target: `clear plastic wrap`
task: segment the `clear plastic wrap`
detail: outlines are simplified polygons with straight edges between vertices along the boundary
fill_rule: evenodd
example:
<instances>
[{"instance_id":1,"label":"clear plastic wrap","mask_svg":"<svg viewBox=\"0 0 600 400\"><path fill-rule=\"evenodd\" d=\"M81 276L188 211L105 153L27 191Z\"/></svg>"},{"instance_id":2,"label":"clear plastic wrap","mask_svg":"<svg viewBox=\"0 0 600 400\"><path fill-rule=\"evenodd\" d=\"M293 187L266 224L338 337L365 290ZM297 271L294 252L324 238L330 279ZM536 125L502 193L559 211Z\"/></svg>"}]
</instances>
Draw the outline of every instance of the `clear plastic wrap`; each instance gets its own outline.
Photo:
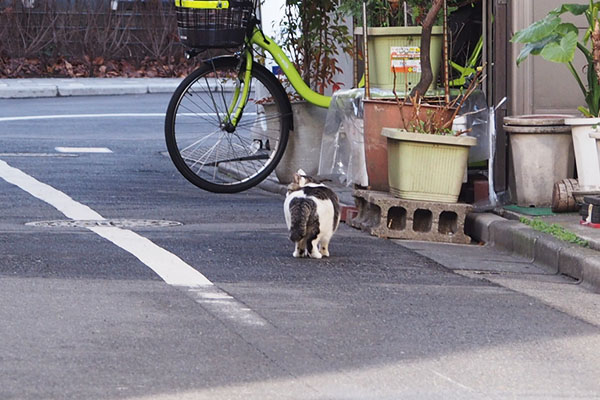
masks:
<instances>
[{"instance_id":1,"label":"clear plastic wrap","mask_svg":"<svg viewBox=\"0 0 600 400\"><path fill-rule=\"evenodd\" d=\"M368 182L365 159L363 125L363 110L362 101L364 94L364 89L351 89L336 92L333 96L331 104L328 111L322 140L319 171L319 176L326 177L349 186L353 184L367 186Z\"/></svg>"},{"instance_id":2,"label":"clear plastic wrap","mask_svg":"<svg viewBox=\"0 0 600 400\"><path fill-rule=\"evenodd\" d=\"M322 140L319 169L319 176L328 178L348 186L355 184L367 187L369 185L365 160L363 120L363 105L364 89L352 89L335 92L327 116ZM477 137L477 145L471 148L469 156L469 163L490 160L491 148L489 122L494 116L493 109L488 107L485 95L482 91L476 90L463 104L458 114L466 117L466 128L470 129L469 136ZM383 90L371 89L371 98L386 97L393 97L393 93Z\"/></svg>"},{"instance_id":3,"label":"clear plastic wrap","mask_svg":"<svg viewBox=\"0 0 600 400\"><path fill-rule=\"evenodd\" d=\"M481 90L476 90L468 97L462 106L459 115L464 115L467 120L466 126L470 131L467 136L472 136L477 138L477 145L471 148L469 154L469 162L478 162L490 159L490 146L488 124L491 111L488 106L485 94Z\"/></svg>"}]
</instances>

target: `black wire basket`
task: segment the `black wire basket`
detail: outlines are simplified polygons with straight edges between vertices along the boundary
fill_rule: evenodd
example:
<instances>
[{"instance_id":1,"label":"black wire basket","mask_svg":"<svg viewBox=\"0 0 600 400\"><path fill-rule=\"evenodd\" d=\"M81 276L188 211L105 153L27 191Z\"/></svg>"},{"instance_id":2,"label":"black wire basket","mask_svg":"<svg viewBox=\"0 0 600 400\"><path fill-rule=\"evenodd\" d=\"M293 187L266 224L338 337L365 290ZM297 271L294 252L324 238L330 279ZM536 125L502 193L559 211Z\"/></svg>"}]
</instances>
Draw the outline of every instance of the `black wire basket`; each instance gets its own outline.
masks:
<instances>
[{"instance_id":1,"label":"black wire basket","mask_svg":"<svg viewBox=\"0 0 600 400\"><path fill-rule=\"evenodd\" d=\"M243 43L254 8L253 0L228 0L229 8L196 8L184 7L182 2L176 0L175 3L178 32L181 42L188 47L200 49L209 48L227 48L238 47ZM195 3L215 3L215 1L194 0Z\"/></svg>"}]
</instances>

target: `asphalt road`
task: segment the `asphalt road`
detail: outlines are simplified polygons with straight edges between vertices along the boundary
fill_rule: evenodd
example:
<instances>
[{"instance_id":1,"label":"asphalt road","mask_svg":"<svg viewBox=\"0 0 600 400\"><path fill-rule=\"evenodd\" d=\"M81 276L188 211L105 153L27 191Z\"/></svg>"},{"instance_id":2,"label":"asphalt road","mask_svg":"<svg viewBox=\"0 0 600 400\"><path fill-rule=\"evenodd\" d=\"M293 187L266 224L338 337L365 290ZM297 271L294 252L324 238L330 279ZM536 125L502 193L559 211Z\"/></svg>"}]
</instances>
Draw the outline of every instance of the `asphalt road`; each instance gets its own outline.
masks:
<instances>
[{"instance_id":1,"label":"asphalt road","mask_svg":"<svg viewBox=\"0 0 600 400\"><path fill-rule=\"evenodd\" d=\"M332 240L329 260L293 259L293 245L287 238L280 196L256 188L240 194L218 195L200 191L179 175L165 153L163 118L169 95L144 95L14 100L0 100L0 399L409 399L600 398L600 296L521 259L478 245L463 246L382 240L343 225ZM58 152L56 147L107 148L111 153ZM66 222L103 219L116 221L117 226L105 224L70 226Z\"/></svg>"}]
</instances>

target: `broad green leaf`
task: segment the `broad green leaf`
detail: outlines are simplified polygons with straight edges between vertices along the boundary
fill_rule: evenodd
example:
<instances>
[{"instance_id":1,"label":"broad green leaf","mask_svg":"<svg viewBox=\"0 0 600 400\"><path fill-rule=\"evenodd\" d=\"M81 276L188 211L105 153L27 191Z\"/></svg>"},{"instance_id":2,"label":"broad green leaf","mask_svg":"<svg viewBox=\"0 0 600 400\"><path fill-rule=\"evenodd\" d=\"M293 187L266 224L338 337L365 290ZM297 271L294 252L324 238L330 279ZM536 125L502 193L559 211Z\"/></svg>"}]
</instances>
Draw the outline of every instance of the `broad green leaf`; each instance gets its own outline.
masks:
<instances>
[{"instance_id":1,"label":"broad green leaf","mask_svg":"<svg viewBox=\"0 0 600 400\"><path fill-rule=\"evenodd\" d=\"M566 12L569 12L574 15L580 15L587 11L590 6L589 4L562 4L562 5L551 11L550 14L558 15L562 14Z\"/></svg>"},{"instance_id":2,"label":"broad green leaf","mask_svg":"<svg viewBox=\"0 0 600 400\"><path fill-rule=\"evenodd\" d=\"M569 32L573 32L578 35L579 34L579 30L578 29L574 24L570 23L562 23L556 27L555 32L559 34L564 36L565 35Z\"/></svg>"},{"instance_id":3,"label":"broad green leaf","mask_svg":"<svg viewBox=\"0 0 600 400\"><path fill-rule=\"evenodd\" d=\"M544 47L549 43L552 42L560 43L560 35L554 35L549 37L544 40L538 42L525 44L518 57L516 61L518 65L526 59L530 54L535 55L539 55Z\"/></svg>"},{"instance_id":4,"label":"broad green leaf","mask_svg":"<svg viewBox=\"0 0 600 400\"><path fill-rule=\"evenodd\" d=\"M561 38L560 43L554 42L548 43L542 50L540 54L546 60L559 63L566 63L572 61L574 57L574 53L577 46L577 35L573 32L569 32Z\"/></svg>"},{"instance_id":5,"label":"broad green leaf","mask_svg":"<svg viewBox=\"0 0 600 400\"><path fill-rule=\"evenodd\" d=\"M554 15L548 15L543 19L535 22L528 27L516 33L511 40L511 42L524 43L534 43L545 39L549 36L553 34L555 29L562 23L559 17Z\"/></svg>"}]
</instances>

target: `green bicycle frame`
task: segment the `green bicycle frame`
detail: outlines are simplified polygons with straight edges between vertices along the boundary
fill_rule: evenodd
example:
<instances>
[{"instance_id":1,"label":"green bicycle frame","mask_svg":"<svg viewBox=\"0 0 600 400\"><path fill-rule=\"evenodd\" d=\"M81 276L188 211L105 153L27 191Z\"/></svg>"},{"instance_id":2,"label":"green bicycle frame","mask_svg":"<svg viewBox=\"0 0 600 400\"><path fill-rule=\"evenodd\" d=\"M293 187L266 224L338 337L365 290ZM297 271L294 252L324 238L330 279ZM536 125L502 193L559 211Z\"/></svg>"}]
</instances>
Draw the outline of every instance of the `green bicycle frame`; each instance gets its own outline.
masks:
<instances>
[{"instance_id":1,"label":"green bicycle frame","mask_svg":"<svg viewBox=\"0 0 600 400\"><path fill-rule=\"evenodd\" d=\"M329 108L331 101L331 97L322 95L314 91L305 83L292 63L280 47L276 44L274 40L265 37L261 31L255 28L254 32L250 39L250 44L255 44L271 54L299 95L311 104L325 108ZM241 117L249 97L250 85L243 85L241 94L239 85L235 88L232 100L228 112L226 120L230 120L233 125L236 126ZM244 75L244 82L250 82L251 78L252 64L253 60L251 51L247 50L244 55L246 59Z\"/></svg>"},{"instance_id":2,"label":"green bicycle frame","mask_svg":"<svg viewBox=\"0 0 600 400\"><path fill-rule=\"evenodd\" d=\"M250 40L250 44L255 44L271 54L286 76L291 84L301 97L310 103L319 107L328 108L331 102L331 97L322 95L312 90L303 80L293 64L278 45L271 38L265 37L261 31L255 28Z\"/></svg>"}]
</instances>

